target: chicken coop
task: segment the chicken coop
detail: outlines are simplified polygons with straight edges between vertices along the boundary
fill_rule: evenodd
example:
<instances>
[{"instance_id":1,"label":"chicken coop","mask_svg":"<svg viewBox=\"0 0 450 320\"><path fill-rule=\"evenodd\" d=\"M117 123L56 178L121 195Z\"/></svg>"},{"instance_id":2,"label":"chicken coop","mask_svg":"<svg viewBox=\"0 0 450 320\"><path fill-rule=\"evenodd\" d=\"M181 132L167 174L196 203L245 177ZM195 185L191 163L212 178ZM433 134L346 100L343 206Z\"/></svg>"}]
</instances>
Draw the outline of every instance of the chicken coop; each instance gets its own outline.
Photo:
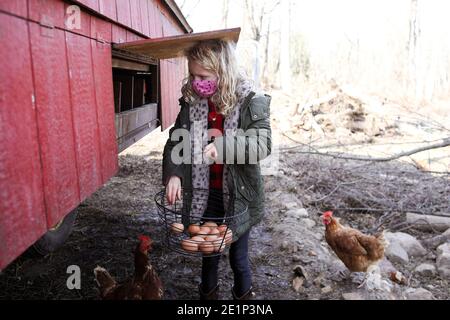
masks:
<instances>
[{"instance_id":1,"label":"chicken coop","mask_svg":"<svg viewBox=\"0 0 450 320\"><path fill-rule=\"evenodd\" d=\"M0 157L0 270L33 245L48 235L44 242L48 249L68 236L65 222L78 205L108 181L118 171L118 153L157 128L164 130L172 125L178 113L181 81L186 75L186 65L183 50L199 40L209 38L237 38L240 28L194 34L175 2L170 0L85 0L75 1L53 0L1 0L0 5L0 36L1 42L0 79L0 126L3 139Z\"/></svg>"}]
</instances>

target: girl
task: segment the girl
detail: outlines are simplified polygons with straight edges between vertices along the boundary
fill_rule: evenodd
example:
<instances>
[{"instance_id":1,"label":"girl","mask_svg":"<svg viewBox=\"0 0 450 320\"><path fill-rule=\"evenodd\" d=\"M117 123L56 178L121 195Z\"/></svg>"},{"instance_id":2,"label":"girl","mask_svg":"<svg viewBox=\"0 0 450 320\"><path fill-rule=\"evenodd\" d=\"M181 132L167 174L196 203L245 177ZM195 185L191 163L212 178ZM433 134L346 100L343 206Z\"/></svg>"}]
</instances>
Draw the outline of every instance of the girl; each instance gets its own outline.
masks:
<instances>
[{"instance_id":1,"label":"girl","mask_svg":"<svg viewBox=\"0 0 450 320\"><path fill-rule=\"evenodd\" d=\"M266 94L256 94L250 81L238 68L234 43L221 40L205 40L198 43L186 52L188 62L189 74L182 87L182 96L179 100L181 108L173 127L169 132L169 138L163 151L163 183L166 187L166 197L170 204L181 198L181 188L200 188L224 194L233 194L236 199L245 203L248 207L243 220L233 231L233 242L229 250L230 264L234 274L234 284L231 295L235 299L249 299L253 297L251 271L249 266L248 241L251 227L261 220L264 209L264 191L259 162L271 153L271 132L269 116L270 96ZM220 256L215 257L203 257L201 282L199 286L200 299L218 299L218 267ZM179 142L172 134L178 129L190 130L189 145L191 149L191 161L176 164L172 151ZM225 207L214 205L209 200L201 210L223 216ZM199 163L194 159L198 153L198 147L203 160ZM195 136L208 137L207 139L196 140ZM245 134L238 134L239 129Z\"/></svg>"}]
</instances>

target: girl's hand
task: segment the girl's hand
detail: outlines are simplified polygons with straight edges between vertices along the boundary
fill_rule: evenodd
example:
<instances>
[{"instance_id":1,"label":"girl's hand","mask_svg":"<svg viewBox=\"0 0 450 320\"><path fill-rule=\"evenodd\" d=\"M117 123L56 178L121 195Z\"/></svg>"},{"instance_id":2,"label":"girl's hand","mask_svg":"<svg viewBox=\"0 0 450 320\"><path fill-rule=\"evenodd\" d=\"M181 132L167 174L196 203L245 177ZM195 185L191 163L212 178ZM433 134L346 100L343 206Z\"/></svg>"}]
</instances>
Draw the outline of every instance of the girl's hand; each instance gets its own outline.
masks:
<instances>
[{"instance_id":1,"label":"girl's hand","mask_svg":"<svg viewBox=\"0 0 450 320\"><path fill-rule=\"evenodd\" d=\"M218 152L214 144L215 143L210 143L205 147L203 152L205 157L209 158L213 160L217 160L218 154Z\"/></svg>"},{"instance_id":2,"label":"girl's hand","mask_svg":"<svg viewBox=\"0 0 450 320\"><path fill-rule=\"evenodd\" d=\"M177 176L171 176L166 186L166 197L168 201L169 204L173 204L176 200L181 200L181 179Z\"/></svg>"}]
</instances>

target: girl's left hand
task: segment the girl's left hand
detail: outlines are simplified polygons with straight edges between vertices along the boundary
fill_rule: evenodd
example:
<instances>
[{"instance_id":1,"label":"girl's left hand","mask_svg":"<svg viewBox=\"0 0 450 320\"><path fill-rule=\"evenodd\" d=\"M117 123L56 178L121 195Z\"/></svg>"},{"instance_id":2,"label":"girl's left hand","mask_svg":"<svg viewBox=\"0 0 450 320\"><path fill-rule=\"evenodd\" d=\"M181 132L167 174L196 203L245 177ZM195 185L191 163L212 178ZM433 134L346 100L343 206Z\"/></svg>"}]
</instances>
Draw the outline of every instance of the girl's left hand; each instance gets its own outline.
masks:
<instances>
[{"instance_id":1,"label":"girl's left hand","mask_svg":"<svg viewBox=\"0 0 450 320\"><path fill-rule=\"evenodd\" d=\"M214 144L215 143L210 143L205 147L203 152L205 157L210 158L213 160L217 160L218 154L217 150Z\"/></svg>"}]
</instances>

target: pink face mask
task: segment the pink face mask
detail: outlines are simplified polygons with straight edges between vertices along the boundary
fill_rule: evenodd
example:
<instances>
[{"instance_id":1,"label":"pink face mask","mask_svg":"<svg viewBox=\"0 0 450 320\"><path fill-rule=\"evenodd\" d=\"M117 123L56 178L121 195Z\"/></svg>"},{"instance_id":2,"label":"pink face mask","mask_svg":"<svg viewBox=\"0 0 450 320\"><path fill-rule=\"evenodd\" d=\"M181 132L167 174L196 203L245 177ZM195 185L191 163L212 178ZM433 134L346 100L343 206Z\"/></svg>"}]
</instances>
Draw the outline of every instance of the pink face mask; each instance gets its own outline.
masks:
<instances>
[{"instance_id":1,"label":"pink face mask","mask_svg":"<svg viewBox=\"0 0 450 320\"><path fill-rule=\"evenodd\" d=\"M192 83L192 87L193 89L200 97L207 98L211 96L216 92L217 88L217 81L215 80L193 80Z\"/></svg>"}]
</instances>

